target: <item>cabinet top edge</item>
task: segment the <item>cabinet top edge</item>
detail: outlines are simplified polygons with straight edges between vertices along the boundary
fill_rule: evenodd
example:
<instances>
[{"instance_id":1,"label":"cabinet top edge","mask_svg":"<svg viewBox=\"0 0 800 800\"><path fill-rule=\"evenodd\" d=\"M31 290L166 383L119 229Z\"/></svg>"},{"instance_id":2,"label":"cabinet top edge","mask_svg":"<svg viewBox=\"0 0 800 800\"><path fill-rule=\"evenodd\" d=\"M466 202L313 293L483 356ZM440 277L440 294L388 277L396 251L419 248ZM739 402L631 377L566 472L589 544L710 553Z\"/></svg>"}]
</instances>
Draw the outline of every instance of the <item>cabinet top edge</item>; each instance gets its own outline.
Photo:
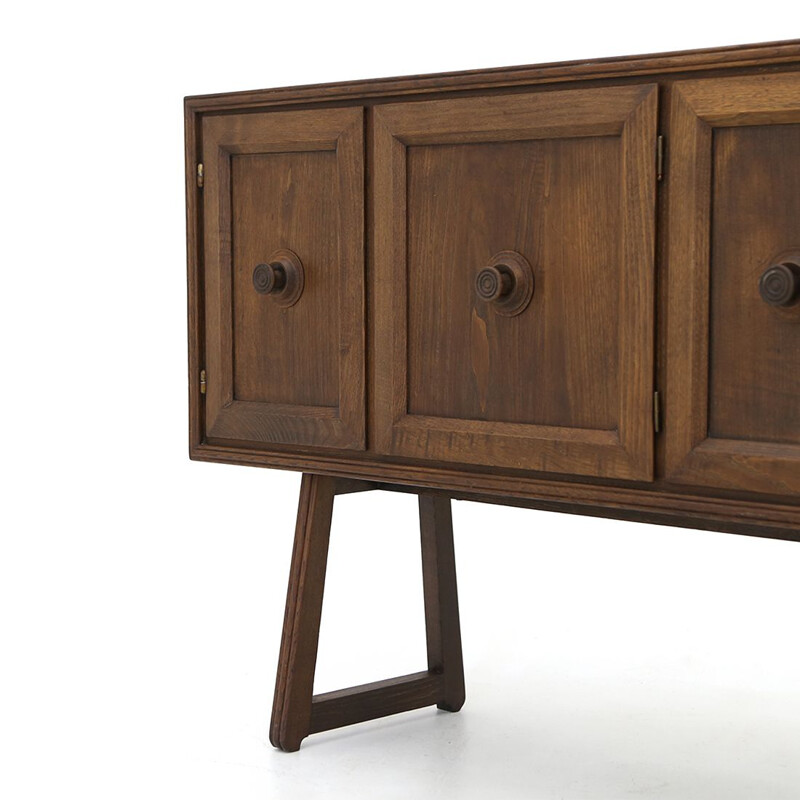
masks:
<instances>
[{"instance_id":1,"label":"cabinet top edge","mask_svg":"<svg viewBox=\"0 0 800 800\"><path fill-rule=\"evenodd\" d=\"M187 113L198 113L315 102L356 101L385 97L551 83L714 69L732 69L753 66L765 66L796 63L800 66L800 39L660 53L557 62L529 65L326 83L188 96L183 99Z\"/></svg>"}]
</instances>

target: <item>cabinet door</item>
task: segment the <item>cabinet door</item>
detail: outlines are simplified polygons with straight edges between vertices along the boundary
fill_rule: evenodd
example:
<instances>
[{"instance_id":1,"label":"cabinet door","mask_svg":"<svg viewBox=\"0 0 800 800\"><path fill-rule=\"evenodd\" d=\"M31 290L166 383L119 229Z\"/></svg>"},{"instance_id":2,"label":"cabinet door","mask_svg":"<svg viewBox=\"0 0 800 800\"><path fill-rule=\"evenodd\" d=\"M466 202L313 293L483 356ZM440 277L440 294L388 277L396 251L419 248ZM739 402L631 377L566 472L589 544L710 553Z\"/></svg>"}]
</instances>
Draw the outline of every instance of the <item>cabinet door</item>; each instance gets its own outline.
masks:
<instances>
[{"instance_id":1,"label":"cabinet door","mask_svg":"<svg viewBox=\"0 0 800 800\"><path fill-rule=\"evenodd\" d=\"M674 86L670 103L668 295L666 417L666 475L675 481L782 494L800 494L800 295L793 300L792 264L800 265L800 75L784 74L680 82Z\"/></svg>"},{"instance_id":2,"label":"cabinet door","mask_svg":"<svg viewBox=\"0 0 800 800\"><path fill-rule=\"evenodd\" d=\"M380 452L406 457L541 471L644 480L652 479L653 259L657 91L654 85L480 97L388 105L375 108L375 237L377 333L375 439Z\"/></svg>"},{"instance_id":3,"label":"cabinet door","mask_svg":"<svg viewBox=\"0 0 800 800\"><path fill-rule=\"evenodd\" d=\"M364 449L363 109L337 109L214 116L203 119L205 332L207 389L205 418L207 438L245 442Z\"/></svg>"}]
</instances>

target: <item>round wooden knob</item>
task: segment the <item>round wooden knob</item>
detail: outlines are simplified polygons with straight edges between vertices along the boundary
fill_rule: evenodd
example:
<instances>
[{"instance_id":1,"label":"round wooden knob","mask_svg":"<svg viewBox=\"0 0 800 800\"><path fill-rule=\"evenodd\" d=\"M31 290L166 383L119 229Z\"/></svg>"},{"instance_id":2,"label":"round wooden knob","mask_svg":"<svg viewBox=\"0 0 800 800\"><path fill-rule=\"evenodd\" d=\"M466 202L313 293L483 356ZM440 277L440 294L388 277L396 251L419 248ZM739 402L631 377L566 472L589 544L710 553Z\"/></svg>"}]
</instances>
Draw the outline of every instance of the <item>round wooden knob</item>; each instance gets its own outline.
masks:
<instances>
[{"instance_id":1,"label":"round wooden knob","mask_svg":"<svg viewBox=\"0 0 800 800\"><path fill-rule=\"evenodd\" d=\"M514 279L513 274L508 271L495 266L489 266L482 269L476 277L475 285L478 296L483 300L487 302L495 301L508 294L512 291L514 284Z\"/></svg>"},{"instance_id":2,"label":"round wooden knob","mask_svg":"<svg viewBox=\"0 0 800 800\"><path fill-rule=\"evenodd\" d=\"M278 250L271 255L267 262L258 264L253 271L252 279L255 290L260 294L269 295L274 302L283 307L291 306L298 301L303 290L305 281L303 266L296 254L287 250Z\"/></svg>"},{"instance_id":3,"label":"round wooden knob","mask_svg":"<svg viewBox=\"0 0 800 800\"><path fill-rule=\"evenodd\" d=\"M790 262L769 266L759 278L759 291L763 300L771 306L782 307L793 305L800 299L800 265Z\"/></svg>"},{"instance_id":4,"label":"round wooden knob","mask_svg":"<svg viewBox=\"0 0 800 800\"><path fill-rule=\"evenodd\" d=\"M255 290L262 294L267 294L278 293L286 286L286 272L284 266L279 262L257 265L253 273L253 282Z\"/></svg>"},{"instance_id":5,"label":"round wooden knob","mask_svg":"<svg viewBox=\"0 0 800 800\"><path fill-rule=\"evenodd\" d=\"M478 272L475 278L475 290L479 299L490 304L496 313L507 316L513 316L522 312L530 302L533 293L534 283L533 272L525 257L513 251L502 251L493 256L488 265Z\"/></svg>"}]
</instances>

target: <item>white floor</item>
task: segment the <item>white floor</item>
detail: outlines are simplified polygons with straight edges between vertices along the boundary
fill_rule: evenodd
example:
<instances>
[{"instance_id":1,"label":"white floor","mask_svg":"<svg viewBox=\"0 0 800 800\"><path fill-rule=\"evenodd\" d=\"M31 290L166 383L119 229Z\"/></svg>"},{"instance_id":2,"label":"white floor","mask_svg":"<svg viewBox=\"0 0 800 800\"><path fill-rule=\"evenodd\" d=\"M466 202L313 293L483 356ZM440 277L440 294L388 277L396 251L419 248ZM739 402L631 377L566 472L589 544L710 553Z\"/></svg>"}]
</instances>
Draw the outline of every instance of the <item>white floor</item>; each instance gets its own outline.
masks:
<instances>
[{"instance_id":1,"label":"white floor","mask_svg":"<svg viewBox=\"0 0 800 800\"><path fill-rule=\"evenodd\" d=\"M775 692L694 685L670 687L664 677L654 678L634 671L626 674L628 681L568 681L551 674L531 677L531 667L495 671L472 671L470 704L458 715L425 710L309 739L298 755L273 752L260 736L238 731L210 736L203 743L206 751L186 760L181 784L190 790L185 796L214 797L347 798L573 798L606 800L622 797L747 800L793 800L800 795L800 764L798 760L798 725L799 699Z\"/></svg>"},{"instance_id":2,"label":"white floor","mask_svg":"<svg viewBox=\"0 0 800 800\"><path fill-rule=\"evenodd\" d=\"M460 714L424 710L308 738L298 754L282 754L269 746L267 735L298 479L277 473L189 465L194 481L183 481L202 501L202 513L168 487L140 485L150 499L109 534L96 518L66 537L54 528L16 542L31 571L5 576L0 782L4 798L297 800L312 798L611 800L628 797L685 800L796 800L800 795L800 656L796 622L800 599L800 545L471 504L454 504L468 702ZM372 493L337 499L318 670L318 692L424 668L424 638L414 497Z\"/></svg>"}]
</instances>

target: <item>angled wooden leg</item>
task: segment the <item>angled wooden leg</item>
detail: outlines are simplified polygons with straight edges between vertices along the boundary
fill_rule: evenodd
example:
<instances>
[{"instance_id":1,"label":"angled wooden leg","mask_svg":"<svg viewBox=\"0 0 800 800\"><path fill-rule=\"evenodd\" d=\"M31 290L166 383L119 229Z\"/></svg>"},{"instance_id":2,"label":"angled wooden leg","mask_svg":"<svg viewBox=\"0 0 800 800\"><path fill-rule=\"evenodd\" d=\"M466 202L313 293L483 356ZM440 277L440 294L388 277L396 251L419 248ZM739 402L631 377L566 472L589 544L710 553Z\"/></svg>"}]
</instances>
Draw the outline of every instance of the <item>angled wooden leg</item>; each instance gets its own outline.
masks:
<instances>
[{"instance_id":1,"label":"angled wooden leg","mask_svg":"<svg viewBox=\"0 0 800 800\"><path fill-rule=\"evenodd\" d=\"M310 731L311 706L314 680L335 484L335 479L314 475L304 474L302 479L292 559L270 732L270 740L273 745L285 751L296 751Z\"/></svg>"},{"instance_id":2,"label":"angled wooden leg","mask_svg":"<svg viewBox=\"0 0 800 800\"><path fill-rule=\"evenodd\" d=\"M456 712L464 705L465 691L453 535L450 498L419 494L419 504L428 662L428 671L442 676L442 693L436 704L439 709Z\"/></svg>"},{"instance_id":3,"label":"angled wooden leg","mask_svg":"<svg viewBox=\"0 0 800 800\"><path fill-rule=\"evenodd\" d=\"M297 751L306 735L434 704L444 710L459 711L465 698L450 500L422 494L419 499L428 662L426 671L318 695L312 696L334 494L367 490L374 487L366 483L308 475L303 475L270 733L271 744L285 751Z\"/></svg>"}]
</instances>

